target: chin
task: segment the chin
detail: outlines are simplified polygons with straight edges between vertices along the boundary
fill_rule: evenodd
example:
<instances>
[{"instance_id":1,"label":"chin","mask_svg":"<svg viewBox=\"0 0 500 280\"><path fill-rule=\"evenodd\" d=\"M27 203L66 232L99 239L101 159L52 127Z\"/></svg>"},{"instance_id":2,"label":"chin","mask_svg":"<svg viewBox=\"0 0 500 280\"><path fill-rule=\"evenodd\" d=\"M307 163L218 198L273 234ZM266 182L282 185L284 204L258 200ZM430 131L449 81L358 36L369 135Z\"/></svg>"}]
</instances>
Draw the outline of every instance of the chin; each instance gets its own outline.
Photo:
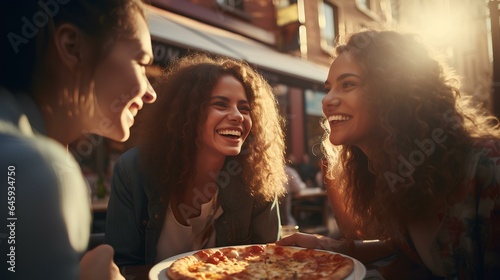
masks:
<instances>
[{"instance_id":1,"label":"chin","mask_svg":"<svg viewBox=\"0 0 500 280\"><path fill-rule=\"evenodd\" d=\"M342 141L340 141L337 139L330 137L329 140L331 144L336 146L344 144Z\"/></svg>"},{"instance_id":2,"label":"chin","mask_svg":"<svg viewBox=\"0 0 500 280\"><path fill-rule=\"evenodd\" d=\"M242 149L236 149L238 150L234 150L226 151L226 156L236 156L240 154L241 150Z\"/></svg>"},{"instance_id":3,"label":"chin","mask_svg":"<svg viewBox=\"0 0 500 280\"><path fill-rule=\"evenodd\" d=\"M111 134L105 137L118 142L124 142L128 140L130 136L130 130L128 129L123 129L119 130L116 130Z\"/></svg>"}]
</instances>

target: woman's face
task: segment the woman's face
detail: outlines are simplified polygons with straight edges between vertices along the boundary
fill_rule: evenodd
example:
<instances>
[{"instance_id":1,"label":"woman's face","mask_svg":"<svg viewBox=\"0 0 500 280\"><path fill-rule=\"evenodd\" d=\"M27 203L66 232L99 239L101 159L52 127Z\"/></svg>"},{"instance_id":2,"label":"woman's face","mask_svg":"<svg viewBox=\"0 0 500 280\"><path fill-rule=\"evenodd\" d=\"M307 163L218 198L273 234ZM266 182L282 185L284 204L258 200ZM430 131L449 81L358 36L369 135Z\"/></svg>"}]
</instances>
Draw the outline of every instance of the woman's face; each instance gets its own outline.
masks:
<instances>
[{"instance_id":1,"label":"woman's face","mask_svg":"<svg viewBox=\"0 0 500 280\"><path fill-rule=\"evenodd\" d=\"M243 144L249 134L252 127L252 120L250 114L250 104L247 98L243 85L234 77L230 75L224 75L218 81L212 91L207 110L207 117L199 134L200 140L199 152L203 153L214 154L221 156L234 156L239 154Z\"/></svg>"},{"instance_id":2,"label":"woman's face","mask_svg":"<svg viewBox=\"0 0 500 280\"><path fill-rule=\"evenodd\" d=\"M95 94L97 101L96 112L91 120L92 132L112 139L118 141L124 141L128 139L130 134L130 128L134 123L134 118L145 103L153 103L156 99L156 94L152 88L145 74L145 67L153 62L153 58L151 40L148 28L145 19L137 12L132 19L136 24L135 33L131 38L120 39L115 42L103 60L98 63L94 76L95 86Z\"/></svg>"},{"instance_id":3,"label":"woman's face","mask_svg":"<svg viewBox=\"0 0 500 280\"><path fill-rule=\"evenodd\" d=\"M367 91L363 84L363 72L349 53L345 52L337 57L331 65L327 79L325 83L325 90L327 93L322 102L323 112L327 118L330 126L330 142L335 145L355 145L364 150L368 147L376 129L376 120L373 107L367 100Z\"/></svg>"}]
</instances>

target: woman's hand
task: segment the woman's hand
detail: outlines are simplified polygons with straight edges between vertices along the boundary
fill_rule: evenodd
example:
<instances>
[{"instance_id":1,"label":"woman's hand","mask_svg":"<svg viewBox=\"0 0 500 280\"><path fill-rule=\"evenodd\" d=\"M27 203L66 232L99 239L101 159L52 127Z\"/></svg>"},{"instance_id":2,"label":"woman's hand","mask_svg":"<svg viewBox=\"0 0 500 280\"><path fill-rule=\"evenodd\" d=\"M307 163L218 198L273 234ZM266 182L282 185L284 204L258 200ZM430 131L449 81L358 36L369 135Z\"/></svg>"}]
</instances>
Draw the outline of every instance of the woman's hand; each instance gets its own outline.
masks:
<instances>
[{"instance_id":1,"label":"woman's hand","mask_svg":"<svg viewBox=\"0 0 500 280\"><path fill-rule=\"evenodd\" d=\"M327 237L315 234L296 233L286 237L276 242L277 245L286 246L296 246L313 249L319 249L339 252L340 253L345 253L349 245L348 241L341 240L337 240Z\"/></svg>"},{"instance_id":2,"label":"woman's hand","mask_svg":"<svg viewBox=\"0 0 500 280\"><path fill-rule=\"evenodd\" d=\"M113 260L114 251L112 247L108 245L101 245L89 251L85 254L80 262L80 280L126 280L120 273L119 269Z\"/></svg>"}]
</instances>

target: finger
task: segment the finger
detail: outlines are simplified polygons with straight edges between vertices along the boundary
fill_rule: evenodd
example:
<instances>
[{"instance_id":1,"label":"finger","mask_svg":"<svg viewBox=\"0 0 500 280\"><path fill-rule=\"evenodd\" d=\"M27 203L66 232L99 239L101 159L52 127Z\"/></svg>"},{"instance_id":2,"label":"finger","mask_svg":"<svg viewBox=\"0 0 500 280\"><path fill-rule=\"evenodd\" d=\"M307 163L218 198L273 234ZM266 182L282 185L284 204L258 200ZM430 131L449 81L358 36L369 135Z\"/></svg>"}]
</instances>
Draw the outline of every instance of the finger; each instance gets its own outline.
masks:
<instances>
[{"instance_id":1,"label":"finger","mask_svg":"<svg viewBox=\"0 0 500 280\"><path fill-rule=\"evenodd\" d=\"M297 245L298 237L297 238L298 233L293 233L295 234L290 235L279 240L275 242L277 245L284 246Z\"/></svg>"},{"instance_id":2,"label":"finger","mask_svg":"<svg viewBox=\"0 0 500 280\"><path fill-rule=\"evenodd\" d=\"M319 247L319 243L317 237L314 236L314 235L302 233L296 233L283 239L277 242L277 245L287 246L291 246L293 245L302 247L306 248L310 248L314 249Z\"/></svg>"},{"instance_id":3,"label":"finger","mask_svg":"<svg viewBox=\"0 0 500 280\"><path fill-rule=\"evenodd\" d=\"M113 262L111 266L111 275L112 275L111 279L116 280L125 280L125 279L120 272L118 266Z\"/></svg>"}]
</instances>

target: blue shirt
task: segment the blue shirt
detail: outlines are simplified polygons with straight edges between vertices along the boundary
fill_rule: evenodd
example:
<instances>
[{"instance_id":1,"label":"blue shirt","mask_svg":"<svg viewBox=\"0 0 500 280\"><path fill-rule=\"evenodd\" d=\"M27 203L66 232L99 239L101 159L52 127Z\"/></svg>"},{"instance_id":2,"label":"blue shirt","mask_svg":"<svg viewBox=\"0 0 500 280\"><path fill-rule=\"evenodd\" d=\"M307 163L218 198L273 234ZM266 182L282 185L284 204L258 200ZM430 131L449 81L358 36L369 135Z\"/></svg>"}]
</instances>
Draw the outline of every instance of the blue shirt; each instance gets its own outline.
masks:
<instances>
[{"instance_id":1,"label":"blue shirt","mask_svg":"<svg viewBox=\"0 0 500 280\"><path fill-rule=\"evenodd\" d=\"M89 192L78 164L61 144L43 135L43 119L34 102L28 95L22 94L14 95L0 87L0 179L1 183L0 194L0 219L3 223L0 227L0 279L34 279L45 278L66 280L71 279L78 279L80 259L87 247L90 232L91 216Z\"/></svg>"}]
</instances>

